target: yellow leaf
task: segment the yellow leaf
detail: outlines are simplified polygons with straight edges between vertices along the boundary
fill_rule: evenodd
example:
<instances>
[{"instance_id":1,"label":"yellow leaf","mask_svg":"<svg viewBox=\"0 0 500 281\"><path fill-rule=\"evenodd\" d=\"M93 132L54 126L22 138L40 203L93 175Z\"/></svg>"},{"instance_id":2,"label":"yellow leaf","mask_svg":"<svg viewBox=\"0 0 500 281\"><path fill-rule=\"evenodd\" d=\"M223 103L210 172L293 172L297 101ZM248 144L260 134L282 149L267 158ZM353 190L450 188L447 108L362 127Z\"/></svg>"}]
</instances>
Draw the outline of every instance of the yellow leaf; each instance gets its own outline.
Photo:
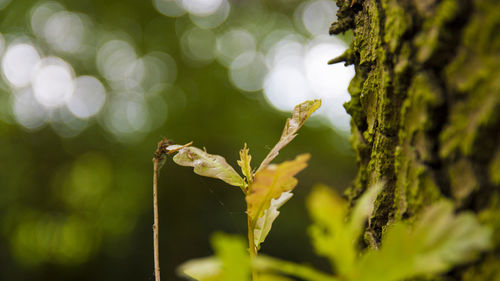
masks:
<instances>
[{"instance_id":1,"label":"yellow leaf","mask_svg":"<svg viewBox=\"0 0 500 281\"><path fill-rule=\"evenodd\" d=\"M249 150L246 143L245 143L244 147L240 152L240 160L237 161L238 165L240 166L243 174L246 178L248 182L252 182L253 180L253 175L250 164L252 156L249 154Z\"/></svg>"},{"instance_id":2,"label":"yellow leaf","mask_svg":"<svg viewBox=\"0 0 500 281\"><path fill-rule=\"evenodd\" d=\"M247 213L253 222L263 215L265 210L269 208L272 201L270 200L279 198L283 192L292 190L297 184L297 179L293 177L307 166L307 162L310 157L310 154L301 154L291 161L286 161L278 165L270 165L255 174L254 182L250 186L249 193L246 197L247 207Z\"/></svg>"}]
</instances>

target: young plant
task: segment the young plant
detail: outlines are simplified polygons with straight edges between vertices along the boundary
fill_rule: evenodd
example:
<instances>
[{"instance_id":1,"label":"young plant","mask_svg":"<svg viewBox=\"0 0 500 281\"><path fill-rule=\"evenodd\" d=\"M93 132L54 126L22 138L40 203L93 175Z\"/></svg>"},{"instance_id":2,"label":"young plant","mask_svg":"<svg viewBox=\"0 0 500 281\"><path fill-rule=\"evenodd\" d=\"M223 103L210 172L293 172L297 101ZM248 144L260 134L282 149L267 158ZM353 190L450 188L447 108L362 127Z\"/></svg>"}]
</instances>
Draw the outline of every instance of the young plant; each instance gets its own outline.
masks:
<instances>
[{"instance_id":1,"label":"young plant","mask_svg":"<svg viewBox=\"0 0 500 281\"><path fill-rule=\"evenodd\" d=\"M248 229L248 242L251 261L256 258L261 245L269 233L273 223L279 215L278 209L293 196L292 191L298 182L294 176L306 167L310 154L299 154L295 159L278 164L271 164L278 154L280 150L293 140L297 136L297 132L303 125L311 114L321 106L321 100L313 100L301 103L293 109L292 117L287 119L285 126L280 139L265 158L256 170L252 169L251 162L252 158L246 143L240 153L240 158L237 162L244 177L240 176L233 167L229 165L222 156L210 154L204 150L194 147L190 143L186 145L174 145L165 140L160 141L154 160L154 184L153 188L154 202L154 222L155 269L156 281L159 281L158 225L157 198L157 175L166 154L176 154L172 160L179 165L193 167L196 174L208 177L217 178L233 186L239 187L244 194L247 205L246 209ZM252 270L253 281L258 279L256 271Z\"/></svg>"}]
</instances>

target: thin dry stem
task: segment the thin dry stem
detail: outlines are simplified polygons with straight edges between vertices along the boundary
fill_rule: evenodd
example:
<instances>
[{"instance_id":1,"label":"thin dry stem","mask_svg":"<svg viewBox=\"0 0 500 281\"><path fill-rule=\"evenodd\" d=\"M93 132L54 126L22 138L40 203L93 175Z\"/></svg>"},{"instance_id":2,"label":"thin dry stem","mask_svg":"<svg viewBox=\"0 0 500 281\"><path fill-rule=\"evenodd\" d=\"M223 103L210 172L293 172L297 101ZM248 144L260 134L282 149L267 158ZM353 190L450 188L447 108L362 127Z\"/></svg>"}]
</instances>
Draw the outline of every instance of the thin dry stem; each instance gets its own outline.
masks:
<instances>
[{"instance_id":1,"label":"thin dry stem","mask_svg":"<svg viewBox=\"0 0 500 281\"><path fill-rule=\"evenodd\" d=\"M167 139L163 138L158 144L153 160L154 169L153 180L153 199L154 219L153 230L154 252L155 281L160 281L160 274L159 251L159 223L158 200L158 176L161 162L164 160L166 151L165 152L165 148L171 143Z\"/></svg>"},{"instance_id":2,"label":"thin dry stem","mask_svg":"<svg viewBox=\"0 0 500 281\"><path fill-rule=\"evenodd\" d=\"M159 222L158 207L157 192L158 172L158 168L160 160L155 157L153 161L154 163L153 187L153 198L154 220L153 228L154 250L154 255L155 277L155 281L160 281L160 275L159 252Z\"/></svg>"}]
</instances>

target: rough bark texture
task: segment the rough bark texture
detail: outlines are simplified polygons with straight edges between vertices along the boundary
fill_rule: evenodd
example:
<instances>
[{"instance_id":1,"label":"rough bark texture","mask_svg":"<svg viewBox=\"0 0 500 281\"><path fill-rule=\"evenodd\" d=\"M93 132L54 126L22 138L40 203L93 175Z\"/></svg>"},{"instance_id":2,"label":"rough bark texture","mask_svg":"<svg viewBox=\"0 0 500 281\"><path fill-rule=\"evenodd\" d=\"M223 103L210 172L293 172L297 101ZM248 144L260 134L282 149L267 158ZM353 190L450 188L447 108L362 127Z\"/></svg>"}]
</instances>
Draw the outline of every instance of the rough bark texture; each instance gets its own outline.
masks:
<instances>
[{"instance_id":1,"label":"rough bark texture","mask_svg":"<svg viewBox=\"0 0 500 281\"><path fill-rule=\"evenodd\" d=\"M375 214L365 234L365 243L375 244L379 242L386 226L391 222L404 219L411 220L422 208L443 197L453 199L459 208L475 211L483 223L491 225L495 231L495 248L482 256L479 261L455 269L443 278L447 280L500 280L500 76L500 1L496 0L338 0L338 21L332 24L330 34L337 34L352 29L354 38L349 50L331 62L344 61L355 66L356 74L349 86L351 101L345 104L346 111L352 116L352 144L357 154L359 169L356 179L347 194L352 203L368 187L380 180L386 180L384 192L377 200Z\"/></svg>"}]
</instances>

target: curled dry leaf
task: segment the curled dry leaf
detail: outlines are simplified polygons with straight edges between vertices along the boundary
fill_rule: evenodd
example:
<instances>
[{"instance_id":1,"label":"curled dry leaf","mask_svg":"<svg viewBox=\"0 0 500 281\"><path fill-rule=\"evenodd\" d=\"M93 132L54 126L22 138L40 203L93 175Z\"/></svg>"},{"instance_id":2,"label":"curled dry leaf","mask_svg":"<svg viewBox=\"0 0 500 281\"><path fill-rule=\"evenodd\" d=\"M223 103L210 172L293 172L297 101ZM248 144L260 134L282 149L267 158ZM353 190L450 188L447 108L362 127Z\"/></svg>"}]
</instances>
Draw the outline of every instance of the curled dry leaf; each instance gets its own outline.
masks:
<instances>
[{"instance_id":1,"label":"curled dry leaf","mask_svg":"<svg viewBox=\"0 0 500 281\"><path fill-rule=\"evenodd\" d=\"M183 166L189 166L194 168L194 172L202 176L216 178L220 179L233 186L244 187L245 183L243 179L234 169L234 168L227 163L224 157L217 155L210 154L196 147L191 146L189 147L185 147L180 149L177 154L173 157L173 161L177 164ZM172 144L172 146L167 147L168 150L174 150L180 147Z\"/></svg>"}]
</instances>

